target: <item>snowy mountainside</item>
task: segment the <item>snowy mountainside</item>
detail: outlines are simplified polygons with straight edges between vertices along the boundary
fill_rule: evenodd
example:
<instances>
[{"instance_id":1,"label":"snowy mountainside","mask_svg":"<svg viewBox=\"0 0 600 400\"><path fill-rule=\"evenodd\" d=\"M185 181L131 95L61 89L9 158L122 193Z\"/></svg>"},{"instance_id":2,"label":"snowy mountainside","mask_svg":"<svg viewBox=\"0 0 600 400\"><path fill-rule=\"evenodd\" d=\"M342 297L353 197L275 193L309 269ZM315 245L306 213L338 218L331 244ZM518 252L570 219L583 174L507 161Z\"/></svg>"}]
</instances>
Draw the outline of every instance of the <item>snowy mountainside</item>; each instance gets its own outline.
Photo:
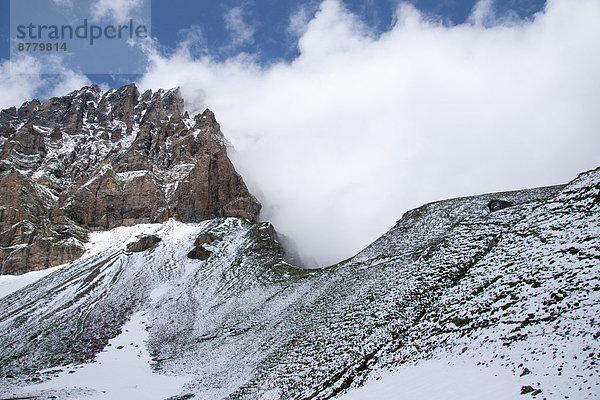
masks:
<instances>
[{"instance_id":1,"label":"snowy mountainside","mask_svg":"<svg viewBox=\"0 0 600 400\"><path fill-rule=\"evenodd\" d=\"M265 226L236 219L226 219L197 224L184 224L171 220L163 224L150 224L118 228L112 231L93 233L86 253L82 258L31 285L4 298L1 305L0 328L5 338L2 361L3 369L19 373L32 371L37 368L89 360L106 345L108 339L115 336L132 312L149 301L153 290L195 273L200 263L187 257L186 245L192 243L201 230L227 237L222 243L228 256L237 257L245 261L252 258L250 246L243 238L248 235L260 236ZM127 245L136 241L138 236L154 235L165 239L148 251L133 253L127 250ZM23 332L27 337L20 337L10 332ZM212 251L222 250L213 245Z\"/></svg>"},{"instance_id":2,"label":"snowy mountainside","mask_svg":"<svg viewBox=\"0 0 600 400\"><path fill-rule=\"evenodd\" d=\"M426 354L437 360L470 360L471 364L510 372L521 381L508 398L517 398L519 386L527 395L538 395L542 398L564 398L587 399L600 398L600 358L599 349L600 325L598 319L600 297L600 169L581 175L549 200L509 208L489 215L511 221L505 229L491 244L490 249L469 268L459 282L433 301L415 325L409 329L403 343L391 343L379 352L376 370L386 371L421 358Z\"/></svg>"},{"instance_id":3,"label":"snowy mountainside","mask_svg":"<svg viewBox=\"0 0 600 400\"><path fill-rule=\"evenodd\" d=\"M362 384L367 389L390 370L402 371L414 364L450 360L468 362L483 371L502 372L515 379L506 379L505 398L523 397L580 399L600 397L598 365L600 326L600 169L584 173L568 185L462 198L432 203L406 213L391 230L353 258L322 270L299 270L283 261L283 253L271 225L237 218L221 218L194 224L175 222L124 227L91 235L92 244L80 259L0 300L0 336L5 344L0 350L2 396L77 398L104 398L100 389L90 391L73 386L49 387L56 375L43 371L73 368L75 377L79 372L73 365L98 359L112 338L118 337L124 323L145 314L148 352L155 375L185 377L185 381L171 395L197 399L323 399L355 395ZM136 253L129 245L153 234L161 241ZM492 199L510 202L509 207L492 212L486 207Z\"/></svg>"}]
</instances>

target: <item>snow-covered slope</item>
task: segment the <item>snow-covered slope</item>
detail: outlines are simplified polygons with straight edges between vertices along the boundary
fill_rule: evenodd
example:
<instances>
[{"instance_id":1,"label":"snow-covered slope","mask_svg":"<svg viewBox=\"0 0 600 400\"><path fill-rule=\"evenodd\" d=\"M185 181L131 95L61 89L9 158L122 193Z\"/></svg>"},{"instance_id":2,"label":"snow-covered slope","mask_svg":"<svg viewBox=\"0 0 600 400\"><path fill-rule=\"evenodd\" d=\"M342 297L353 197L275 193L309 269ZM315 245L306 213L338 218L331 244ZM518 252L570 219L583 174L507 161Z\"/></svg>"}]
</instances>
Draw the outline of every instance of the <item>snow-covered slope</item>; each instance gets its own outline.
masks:
<instances>
[{"instance_id":1,"label":"snow-covered slope","mask_svg":"<svg viewBox=\"0 0 600 400\"><path fill-rule=\"evenodd\" d=\"M60 268L61 267L54 267L39 271L35 271L24 274L19 276L11 275L0 275L0 298L4 297L28 285L37 281L47 275L51 273Z\"/></svg>"},{"instance_id":2,"label":"snow-covered slope","mask_svg":"<svg viewBox=\"0 0 600 400\"><path fill-rule=\"evenodd\" d=\"M2 395L80 398L90 395L114 399L115 381L97 382L62 378L72 370L74 376L104 361L101 351L114 351L108 340L119 341L133 323L143 323L149 338L132 341L134 348L146 339L152 370L160 376L177 376L171 395L197 399L264 399L389 398L406 393L453 393L460 399L463 382L470 382L483 398L518 398L523 388L539 398L600 398L598 371L600 303L600 169L583 174L566 186L480 196L431 203L405 214L395 227L359 254L345 262L320 270L300 270L286 264L272 226L235 218L216 219L196 224L184 224L171 220L165 223L116 228L108 232L94 234L83 258L0 300ZM133 254L126 245L150 234L162 239L155 247ZM493 199L509 201L514 205L491 213L486 205ZM72 365L95 360L93 364L78 370ZM427 371L431 371L431 386L423 382ZM166 398L164 392L142 398ZM497 374L485 388L480 383Z\"/></svg>"}]
</instances>

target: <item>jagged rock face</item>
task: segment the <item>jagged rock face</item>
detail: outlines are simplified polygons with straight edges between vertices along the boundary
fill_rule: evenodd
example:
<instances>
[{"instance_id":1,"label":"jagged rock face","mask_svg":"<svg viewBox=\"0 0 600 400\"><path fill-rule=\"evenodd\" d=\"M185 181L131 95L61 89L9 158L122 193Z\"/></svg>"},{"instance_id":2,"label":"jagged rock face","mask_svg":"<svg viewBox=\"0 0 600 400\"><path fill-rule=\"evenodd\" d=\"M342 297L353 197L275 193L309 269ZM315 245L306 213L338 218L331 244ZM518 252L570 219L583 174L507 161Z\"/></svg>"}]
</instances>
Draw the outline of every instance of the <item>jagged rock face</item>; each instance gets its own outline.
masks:
<instances>
[{"instance_id":1,"label":"jagged rock face","mask_svg":"<svg viewBox=\"0 0 600 400\"><path fill-rule=\"evenodd\" d=\"M58 209L75 222L94 229L110 229L114 227L144 222L158 222L166 220L169 216L164 193L157 185L148 172L129 179L121 179L113 170L109 170L89 184L78 188L72 193L65 197L66 204Z\"/></svg>"},{"instance_id":2,"label":"jagged rock face","mask_svg":"<svg viewBox=\"0 0 600 400\"><path fill-rule=\"evenodd\" d=\"M2 273L19 273L61 264L78 257L81 253L86 230L109 229L119 226L145 223L162 222L172 217L184 222L196 222L216 217L241 217L255 220L261 206L250 193L228 158L226 143L213 113L209 109L192 119L184 110L184 104L178 90L139 93L132 83L117 90L102 91L96 84L62 97L49 99L42 104L35 100L0 112L0 228ZM67 232L57 236L54 231ZM62 242L71 238L67 246Z\"/></svg>"},{"instance_id":3,"label":"jagged rock face","mask_svg":"<svg viewBox=\"0 0 600 400\"><path fill-rule=\"evenodd\" d=\"M72 260L80 256L83 252L81 241L85 236L84 232L76 226L51 220L50 214L56 200L52 193L26 176L15 170L0 172L0 240L1 274L10 273L16 274L56 266Z\"/></svg>"}]
</instances>

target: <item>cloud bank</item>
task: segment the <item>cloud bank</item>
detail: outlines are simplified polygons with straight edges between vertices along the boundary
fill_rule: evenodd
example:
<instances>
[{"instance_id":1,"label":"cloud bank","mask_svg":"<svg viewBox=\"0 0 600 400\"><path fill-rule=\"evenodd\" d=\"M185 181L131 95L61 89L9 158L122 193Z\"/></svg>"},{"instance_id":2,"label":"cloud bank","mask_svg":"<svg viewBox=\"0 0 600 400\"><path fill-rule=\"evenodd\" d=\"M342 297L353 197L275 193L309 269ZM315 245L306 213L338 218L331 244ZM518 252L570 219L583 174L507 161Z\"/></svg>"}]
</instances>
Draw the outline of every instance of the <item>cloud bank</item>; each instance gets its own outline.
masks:
<instances>
[{"instance_id":1,"label":"cloud bank","mask_svg":"<svg viewBox=\"0 0 600 400\"><path fill-rule=\"evenodd\" d=\"M219 63L208 57L193 59L184 48L167 58L151 53L151 65L139 85L153 88L181 86L188 110L197 112L208 106L216 113L223 130L237 151L231 153L236 167L264 205L263 218L272 222L278 230L294 239L305 260L323 266L351 256L388 229L407 210L433 200L566 182L580 171L600 166L600 23L600 3L595 0L550 0L545 11L524 22L507 15L495 16L490 1L478 2L468 23L452 27L426 18L410 5L400 4L394 25L386 33L375 35L336 0L326 0L303 30L294 18L294 31L303 32L298 42L300 56L291 63L281 62L262 68L252 58L240 56Z\"/></svg>"}]
</instances>

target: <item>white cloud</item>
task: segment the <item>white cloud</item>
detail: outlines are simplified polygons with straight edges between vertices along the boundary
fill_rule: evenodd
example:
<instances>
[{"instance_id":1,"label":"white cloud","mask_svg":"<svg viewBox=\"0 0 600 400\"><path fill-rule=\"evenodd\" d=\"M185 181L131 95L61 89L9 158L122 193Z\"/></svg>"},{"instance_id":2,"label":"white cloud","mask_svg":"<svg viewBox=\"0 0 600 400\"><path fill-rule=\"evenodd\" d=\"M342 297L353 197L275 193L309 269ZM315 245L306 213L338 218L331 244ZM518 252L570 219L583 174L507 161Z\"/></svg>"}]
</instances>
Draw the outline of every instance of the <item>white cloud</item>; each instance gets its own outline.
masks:
<instances>
[{"instance_id":1,"label":"white cloud","mask_svg":"<svg viewBox=\"0 0 600 400\"><path fill-rule=\"evenodd\" d=\"M318 8L318 4L314 4L304 4L300 5L296 11L290 15L288 27L288 33L296 38L304 34L308 28L311 17Z\"/></svg>"},{"instance_id":2,"label":"white cloud","mask_svg":"<svg viewBox=\"0 0 600 400\"><path fill-rule=\"evenodd\" d=\"M246 44L250 44L254 42L254 37L255 29L244 21L244 11L242 7L234 7L226 12L224 16L225 27L230 33L233 48Z\"/></svg>"},{"instance_id":3,"label":"white cloud","mask_svg":"<svg viewBox=\"0 0 600 400\"><path fill-rule=\"evenodd\" d=\"M72 0L52 0L53 2L59 6L67 7L68 8L72 8L73 5Z\"/></svg>"},{"instance_id":4,"label":"white cloud","mask_svg":"<svg viewBox=\"0 0 600 400\"><path fill-rule=\"evenodd\" d=\"M29 56L23 56L16 59L1 61L0 66L0 110L14 106L18 107L24 102L36 98L43 100L53 96L59 96L64 95L85 85L89 84L89 80L83 75L67 69L61 65L59 59L51 57L46 57L44 72L50 71L53 75L42 75L42 67L39 60Z\"/></svg>"},{"instance_id":5,"label":"white cloud","mask_svg":"<svg viewBox=\"0 0 600 400\"><path fill-rule=\"evenodd\" d=\"M207 42L205 36L201 27L197 25L193 25L187 28L179 30L178 35L180 39L178 44L178 48L182 51L187 52L192 56L198 56L203 55L208 53L208 49ZM155 43L149 43L152 45Z\"/></svg>"},{"instance_id":6,"label":"white cloud","mask_svg":"<svg viewBox=\"0 0 600 400\"><path fill-rule=\"evenodd\" d=\"M479 0L474 6L468 19L469 23L483 27L490 27L494 25L503 25L508 26L522 23L516 11L512 10L507 10L503 15L497 15L495 8L495 0Z\"/></svg>"},{"instance_id":7,"label":"white cloud","mask_svg":"<svg viewBox=\"0 0 600 400\"><path fill-rule=\"evenodd\" d=\"M0 109L8 108L13 106L17 106L28 100L31 100L40 83L37 79L30 79L31 75L39 77L41 67L33 57L23 57L12 62L7 60L0 62Z\"/></svg>"},{"instance_id":8,"label":"white cloud","mask_svg":"<svg viewBox=\"0 0 600 400\"><path fill-rule=\"evenodd\" d=\"M264 205L263 217L273 222L278 230L292 237L305 257L313 256L321 266L348 257L382 234L407 210L429 201L473 194L566 182L580 171L600 166L600 73L600 3L596 0L550 0L545 11L528 22L488 20L482 2L468 24L450 27L422 19L418 11L407 5L400 5L395 26L380 36L373 35L336 0L325 0L299 40L300 56L292 62L260 67L247 58L234 58L221 63L207 57L194 60L183 50L167 59L153 53L151 66L139 84L144 88L181 86L188 108L195 112L209 106L216 113L223 130L238 151L232 155L237 168Z\"/></svg>"},{"instance_id":9,"label":"white cloud","mask_svg":"<svg viewBox=\"0 0 600 400\"><path fill-rule=\"evenodd\" d=\"M48 89L48 97L54 97L63 96L75 90L81 89L82 87L90 84L91 83L86 76L67 69L63 69L60 75L60 79L53 85Z\"/></svg>"},{"instance_id":10,"label":"white cloud","mask_svg":"<svg viewBox=\"0 0 600 400\"><path fill-rule=\"evenodd\" d=\"M494 0L479 0L472 9L471 14L469 18L469 22L476 25L488 26L494 24L496 20L495 17L495 13L493 8Z\"/></svg>"},{"instance_id":11,"label":"white cloud","mask_svg":"<svg viewBox=\"0 0 600 400\"><path fill-rule=\"evenodd\" d=\"M91 12L94 19L99 19L105 17L113 18L116 22L121 23L128 21L131 17L132 11L139 7L142 3L142 0L99 0L91 6Z\"/></svg>"}]
</instances>

